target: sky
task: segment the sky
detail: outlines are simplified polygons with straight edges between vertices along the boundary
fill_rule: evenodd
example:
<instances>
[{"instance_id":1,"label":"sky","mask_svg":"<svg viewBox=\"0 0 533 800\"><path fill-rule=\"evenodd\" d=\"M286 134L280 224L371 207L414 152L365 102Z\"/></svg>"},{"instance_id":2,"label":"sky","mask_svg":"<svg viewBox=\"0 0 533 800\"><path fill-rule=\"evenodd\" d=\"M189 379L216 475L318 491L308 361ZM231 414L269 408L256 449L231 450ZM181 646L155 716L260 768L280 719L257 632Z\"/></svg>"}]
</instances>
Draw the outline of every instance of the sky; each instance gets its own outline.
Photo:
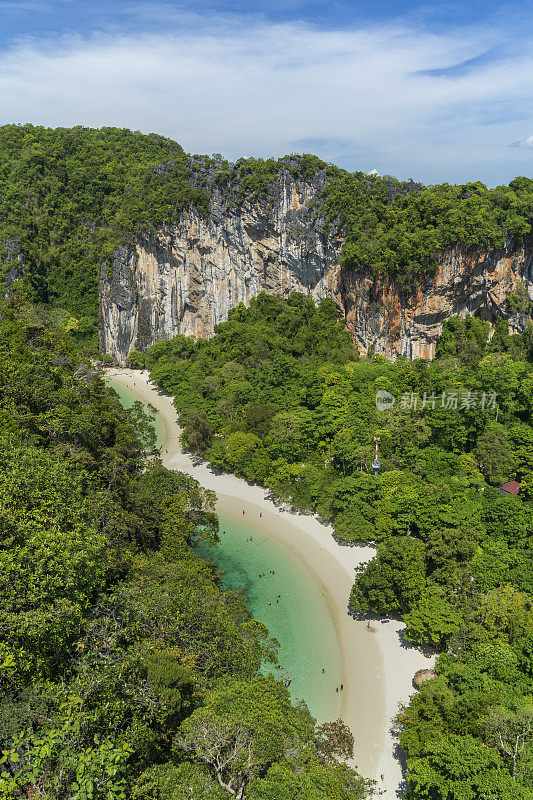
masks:
<instances>
[{"instance_id":1,"label":"sky","mask_svg":"<svg viewBox=\"0 0 533 800\"><path fill-rule=\"evenodd\" d=\"M295 152L312 152L349 170L371 170L430 183L481 180L491 186L507 182L517 175L533 175L533 5L529 2L412 2L408 0L254 0L194 0L127 0L0 0L0 124L29 122L45 126L110 125L163 134L177 140L190 153L220 153L231 160L243 156L276 157Z\"/></svg>"}]
</instances>

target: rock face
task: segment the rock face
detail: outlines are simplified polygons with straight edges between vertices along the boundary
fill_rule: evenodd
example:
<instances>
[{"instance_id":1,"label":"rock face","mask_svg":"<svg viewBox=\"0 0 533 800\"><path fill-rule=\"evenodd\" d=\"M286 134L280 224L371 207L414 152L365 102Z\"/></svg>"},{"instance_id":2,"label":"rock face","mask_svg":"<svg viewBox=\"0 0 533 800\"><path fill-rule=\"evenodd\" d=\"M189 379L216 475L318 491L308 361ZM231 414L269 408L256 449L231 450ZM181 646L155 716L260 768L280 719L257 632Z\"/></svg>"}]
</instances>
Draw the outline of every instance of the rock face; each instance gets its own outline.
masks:
<instances>
[{"instance_id":1,"label":"rock face","mask_svg":"<svg viewBox=\"0 0 533 800\"><path fill-rule=\"evenodd\" d=\"M3 245L6 251L6 257L5 259L7 268L4 276L5 292L4 296L7 298L13 285L26 274L26 265L19 240L15 238L4 240Z\"/></svg>"},{"instance_id":2,"label":"rock face","mask_svg":"<svg viewBox=\"0 0 533 800\"><path fill-rule=\"evenodd\" d=\"M525 328L527 316L518 312L510 314L508 298L511 293L527 291L529 297L533 299L533 240L529 239L518 249L507 248L504 252L492 253L466 251L459 248L447 252L440 261L434 277L426 281L413 294L407 294L394 283L385 282L372 275L341 271L339 295L348 327L363 352L372 347L375 351L393 359L400 355L410 358L432 358L445 320L451 316L477 315L491 322L502 316L508 318L511 333L521 333Z\"/></svg>"},{"instance_id":3,"label":"rock face","mask_svg":"<svg viewBox=\"0 0 533 800\"><path fill-rule=\"evenodd\" d=\"M454 314L478 313L491 321L501 314L508 316L506 297L522 282L533 298L533 242L526 242L520 249L488 254L453 250L444 255L434 277L412 294L367 272L357 273L341 269L339 260L343 242L338 229L325 233L318 200L325 179L319 175L310 182L295 179L288 171L281 171L266 200L231 203L215 191L207 218L192 210L183 214L178 224L138 238L135 247L119 247L111 267L103 266L100 278L100 348L123 364L132 349L142 350L157 341L181 334L202 337L212 335L215 325L225 320L230 309L263 291L284 296L296 289L318 300L328 297L334 300L345 317L349 329L362 352L372 348L392 359L399 355L431 358L445 319ZM526 321L518 314L511 318L512 327L519 331Z\"/></svg>"},{"instance_id":4,"label":"rock face","mask_svg":"<svg viewBox=\"0 0 533 800\"><path fill-rule=\"evenodd\" d=\"M131 348L142 349L159 340L179 334L201 337L212 335L215 325L225 320L230 309L263 291L285 295L294 290L310 294L316 299L338 296L340 240L324 235L322 223L313 210L313 199L321 187L319 178L315 183L296 182L288 172L282 172L268 200L261 203L247 202L229 209L223 197L214 195L209 216L205 219L193 210L183 214L177 226L158 230L156 235L139 238L135 248L121 248L116 252L110 275L103 266L100 281L100 343L103 351L111 354L122 364Z\"/></svg>"}]
</instances>

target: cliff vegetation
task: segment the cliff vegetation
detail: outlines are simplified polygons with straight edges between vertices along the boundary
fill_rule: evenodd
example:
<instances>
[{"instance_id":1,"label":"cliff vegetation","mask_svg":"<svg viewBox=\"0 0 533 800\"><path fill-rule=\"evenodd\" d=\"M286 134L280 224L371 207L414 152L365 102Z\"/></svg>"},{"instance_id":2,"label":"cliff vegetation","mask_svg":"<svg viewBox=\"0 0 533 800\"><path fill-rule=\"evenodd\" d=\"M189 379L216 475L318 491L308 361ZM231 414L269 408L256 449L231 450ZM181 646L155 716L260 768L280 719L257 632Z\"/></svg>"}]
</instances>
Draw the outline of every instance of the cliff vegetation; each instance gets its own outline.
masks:
<instances>
[{"instance_id":1,"label":"cliff vegetation","mask_svg":"<svg viewBox=\"0 0 533 800\"><path fill-rule=\"evenodd\" d=\"M289 156L279 159L240 159L232 164L220 156L190 156L175 142L158 135L113 128L92 129L79 127L68 129L8 125L0 128L0 265L5 285L17 281L29 299L69 310L88 332L95 329L98 275L101 264L109 261L118 244L134 242L139 233L175 223L183 211L192 207L205 216L215 200L230 213L247 202L262 204L266 215L275 204L279 176L285 172L310 185L314 196L309 212L321 223L325 237L331 232L345 240L341 262L347 269L370 270L410 289L434 270L439 257L446 249L458 245L479 250L501 250L506 243L518 242L530 232L533 209L533 181L518 177L510 185L489 189L479 182L458 186L444 184L425 188L419 183L344 171L311 155Z\"/></svg>"}]
</instances>

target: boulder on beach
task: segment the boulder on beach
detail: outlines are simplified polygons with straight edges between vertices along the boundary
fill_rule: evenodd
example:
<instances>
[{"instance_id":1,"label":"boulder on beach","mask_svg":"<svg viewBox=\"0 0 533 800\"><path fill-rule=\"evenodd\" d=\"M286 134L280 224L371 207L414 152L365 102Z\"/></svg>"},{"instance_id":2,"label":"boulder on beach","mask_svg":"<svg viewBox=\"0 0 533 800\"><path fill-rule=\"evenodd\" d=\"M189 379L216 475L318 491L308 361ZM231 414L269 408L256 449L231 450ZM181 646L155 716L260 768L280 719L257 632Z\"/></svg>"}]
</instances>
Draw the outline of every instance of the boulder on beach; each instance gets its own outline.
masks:
<instances>
[{"instance_id":1,"label":"boulder on beach","mask_svg":"<svg viewBox=\"0 0 533 800\"><path fill-rule=\"evenodd\" d=\"M436 677L436 672L430 669L419 669L415 674L413 680L418 689L424 681L430 680Z\"/></svg>"}]
</instances>

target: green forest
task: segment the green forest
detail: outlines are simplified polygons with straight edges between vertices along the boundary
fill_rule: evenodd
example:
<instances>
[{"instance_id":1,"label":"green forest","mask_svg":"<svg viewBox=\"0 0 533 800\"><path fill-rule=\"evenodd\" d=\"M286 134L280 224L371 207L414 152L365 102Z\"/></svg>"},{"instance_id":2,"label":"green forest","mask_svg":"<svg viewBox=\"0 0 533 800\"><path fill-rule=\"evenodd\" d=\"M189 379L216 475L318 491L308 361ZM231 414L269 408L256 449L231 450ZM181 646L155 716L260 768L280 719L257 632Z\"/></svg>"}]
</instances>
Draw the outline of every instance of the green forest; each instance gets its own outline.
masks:
<instances>
[{"instance_id":1,"label":"green forest","mask_svg":"<svg viewBox=\"0 0 533 800\"><path fill-rule=\"evenodd\" d=\"M0 513L2 534L0 557L0 798L37 797L50 800L283 800L363 800L372 788L342 761L352 753L353 737L340 721L317 727L304 704L294 705L282 681L260 675L261 662L275 660L277 646L263 626L251 617L241 593L223 591L215 569L193 553L195 543L218 541L218 521L214 511L215 496L186 475L166 470L153 452L155 433L140 403L126 412L93 365L79 355L78 344L62 317L12 295L0 308Z\"/></svg>"},{"instance_id":2,"label":"green forest","mask_svg":"<svg viewBox=\"0 0 533 800\"><path fill-rule=\"evenodd\" d=\"M246 158L230 163L220 155L200 156L186 154L178 143L156 134L147 135L120 128L47 128L28 125L7 125L0 127L0 283L11 285L16 279L19 291L30 301L64 309L72 314L72 326L89 338L96 333L98 276L103 265L109 271L117 245L134 242L136 236L176 222L183 211L192 208L207 216L214 194L230 212L246 202L260 203L266 215L279 173L285 170L299 180L312 182L316 190L310 213L311 220L326 237L330 232L345 238L342 262L346 268L370 270L410 289L435 269L440 253L455 245L498 252L507 245L518 245L531 230L533 215L533 180L521 177L506 185L490 189L478 182L455 186L447 184L425 187L412 181L347 172L312 155L290 155L277 160Z\"/></svg>"},{"instance_id":3,"label":"green forest","mask_svg":"<svg viewBox=\"0 0 533 800\"><path fill-rule=\"evenodd\" d=\"M506 321L499 320L489 340L489 323L473 317L449 319L432 362L360 358L331 301L314 302L296 292L286 300L261 294L248 307L237 306L209 341L179 337L155 344L146 354L133 353L132 365L149 367L156 383L173 396L182 421L184 444L218 469L227 470L269 488L274 496L333 522L336 537L344 544L375 542L377 555L356 574L349 607L354 615L394 615L405 619L407 637L415 645L438 649L437 676L424 684L398 718L400 742L407 754L407 778L410 800L532 800L533 783L533 326L522 335L510 335ZM498 486L513 479L521 483L520 495L502 494ZM373 469L374 437L378 435L381 467L376 477ZM395 400L381 411L376 404L377 393L387 393Z\"/></svg>"},{"instance_id":4,"label":"green forest","mask_svg":"<svg viewBox=\"0 0 533 800\"><path fill-rule=\"evenodd\" d=\"M312 184L316 193L307 214L323 236L343 237L343 267L371 271L409 290L434 271L441 253L455 246L499 253L522 244L533 228L533 180L521 177L491 190L479 182L435 186L342 170L309 154L229 162L220 155L189 155L170 138L115 128L0 126L0 509L2 532L0 551L0 798L29 797L70 800L363 800L375 788L342 762L354 747L351 734L340 722L317 726L304 704L294 705L284 684L261 674L261 663L276 659L276 643L248 611L243 594L224 591L219 573L194 553L197 542L219 540L214 496L184 474L167 471L154 453L154 432L141 405L126 412L85 353L96 354L98 274L111 268L116 247L178 220L190 208L207 217L215 199L231 213L252 202L267 216L282 172ZM129 356L131 367L148 367L157 384L175 397L186 447L212 464L271 490L272 496L331 522L342 544L374 543L376 555L356 573L348 608L353 615L402 617L410 644L439 651L435 675L398 714L398 737L407 757L408 800L533 800L533 327L511 336L506 321L449 318L432 362L360 357L333 303L293 294L285 300L261 294L246 308L238 305L208 341L179 336ZM532 313L525 292L508 297L509 308ZM508 480L521 483L518 496L499 491ZM380 470L373 474L374 436L379 438Z\"/></svg>"}]
</instances>

